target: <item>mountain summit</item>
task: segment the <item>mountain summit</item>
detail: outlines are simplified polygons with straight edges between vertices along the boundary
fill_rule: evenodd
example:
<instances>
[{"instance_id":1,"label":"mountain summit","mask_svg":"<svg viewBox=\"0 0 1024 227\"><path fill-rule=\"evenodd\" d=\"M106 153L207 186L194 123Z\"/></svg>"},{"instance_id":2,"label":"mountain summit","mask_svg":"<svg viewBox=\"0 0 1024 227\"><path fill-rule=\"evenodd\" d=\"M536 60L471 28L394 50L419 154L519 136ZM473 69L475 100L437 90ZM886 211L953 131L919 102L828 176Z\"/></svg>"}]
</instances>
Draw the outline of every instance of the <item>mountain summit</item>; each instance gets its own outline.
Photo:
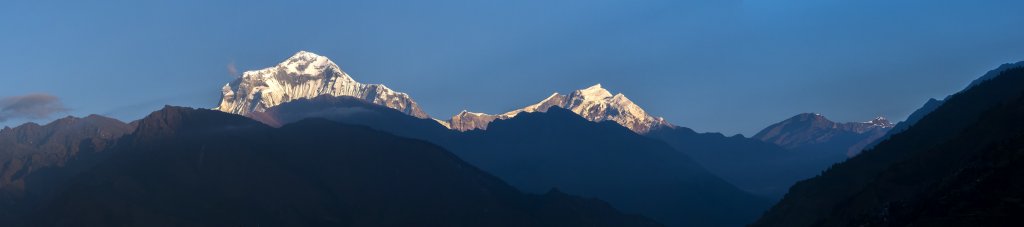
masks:
<instances>
[{"instance_id":1,"label":"mountain summit","mask_svg":"<svg viewBox=\"0 0 1024 227\"><path fill-rule=\"evenodd\" d=\"M753 138L766 142L773 143L788 149L837 150L844 150L849 157L855 155L866 146L886 134L895 125L883 117L877 117L869 121L840 123L831 121L820 114L812 113L802 113L781 122L772 125L757 133Z\"/></svg>"},{"instance_id":2,"label":"mountain summit","mask_svg":"<svg viewBox=\"0 0 1024 227\"><path fill-rule=\"evenodd\" d=\"M394 91L381 84L363 84L356 81L343 71L332 61L326 57L305 51L300 51L276 66L258 70L244 72L242 76L222 88L222 99L216 110L243 115L253 112L261 112L270 107L301 98L311 98L323 95L356 97L376 104L385 106L419 118L429 118L412 99L407 94Z\"/></svg>"},{"instance_id":3,"label":"mountain summit","mask_svg":"<svg viewBox=\"0 0 1024 227\"><path fill-rule=\"evenodd\" d=\"M613 121L637 133L645 133L656 127L662 126L675 127L660 117L651 116L644 110L620 93L614 95L599 84L587 88L577 90L568 95L554 93L547 98L535 104L501 114L494 115L464 111L452 117L448 124L451 129L462 131L477 129L486 129L489 123L498 119L509 119L523 112L545 112L551 107L560 107L571 111L590 121L599 122L608 120Z\"/></svg>"}]
</instances>

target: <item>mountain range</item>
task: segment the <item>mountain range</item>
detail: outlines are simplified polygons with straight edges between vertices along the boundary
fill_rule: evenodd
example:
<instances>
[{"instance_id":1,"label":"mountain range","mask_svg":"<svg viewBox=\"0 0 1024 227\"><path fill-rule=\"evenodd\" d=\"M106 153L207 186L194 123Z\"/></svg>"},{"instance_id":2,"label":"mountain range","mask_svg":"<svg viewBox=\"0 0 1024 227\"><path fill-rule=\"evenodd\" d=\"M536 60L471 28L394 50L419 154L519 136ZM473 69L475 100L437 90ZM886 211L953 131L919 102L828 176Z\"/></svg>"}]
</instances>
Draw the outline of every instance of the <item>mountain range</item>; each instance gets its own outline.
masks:
<instances>
[{"instance_id":1,"label":"mountain range","mask_svg":"<svg viewBox=\"0 0 1024 227\"><path fill-rule=\"evenodd\" d=\"M40 226L88 225L95 226L127 225L132 226L177 225L199 226L262 225L407 226L424 224L448 226L659 226L654 222L640 216L623 214L602 201L571 196L554 189L539 195L524 194L495 177L477 169L441 148L422 141L398 137L366 128L315 119L309 119L275 128L241 116L216 111L176 107L166 107L137 122L137 129L120 138L102 152L108 155L66 180L65 185L31 212L6 223L15 225Z\"/></svg>"},{"instance_id":2,"label":"mountain range","mask_svg":"<svg viewBox=\"0 0 1024 227\"><path fill-rule=\"evenodd\" d=\"M651 115L620 93L615 95L599 84L565 94L555 93L540 102L497 115L464 111L444 121L427 115L410 96L379 84L359 84L328 58L302 50L274 67L249 71L223 87L220 104L212 110L168 106L130 124L97 115L64 118L45 125L29 124L0 130L0 222L18 226L111 225L174 225L207 226L241 225L446 226L740 226L752 223L756 226L986 226L1024 223L1022 203L1024 185L1015 180L1024 174L1019 166L1024 145L1024 68L1010 63L986 74L961 91L940 101L933 99L903 122L894 124L882 117L862 122L834 122L819 114L803 113L769 126L752 137L695 131Z\"/></svg>"},{"instance_id":3,"label":"mountain range","mask_svg":"<svg viewBox=\"0 0 1024 227\"><path fill-rule=\"evenodd\" d=\"M863 122L840 123L831 121L819 114L801 114L769 126L751 138L739 136L728 137L715 133L701 133L669 123L663 118L652 116L622 94L613 94L598 84L566 95L555 93L535 104L501 114L488 114L463 111L448 120L418 120L371 107L370 103L379 105L381 101L343 94L322 94L329 97L311 97L305 94L284 96L302 97L293 101L250 112L246 115L272 125L280 125L312 117L319 117L347 123L364 125L398 135L426 140L449 149L471 163L508 181L515 186L528 191L538 193L552 187L566 188L569 193L596 196L628 211L635 211L670 225L736 225L744 223L720 220L700 223L692 221L693 217L669 218L678 215L657 212L672 208L630 205L610 194L600 194L605 189L587 181L585 175L576 179L562 178L544 184L543 178L558 177L552 173L574 173L574 169L587 171L588 167L570 168L569 161L555 161L564 156L579 159L600 154L602 150L628 149L642 146L620 142L629 135L598 136L614 142L575 153L571 151L595 140L586 138L572 139L591 132L596 126L579 127L550 135L559 142L553 143L546 138L535 138L535 133L553 130L561 122L572 122L567 112L594 123L612 122L633 132L660 142L687 157L670 165L700 167L678 172L688 174L704 172L729 186L716 186L717 190L733 187L742 190L731 196L741 198L751 196L737 196L748 192L769 200L780 198L790 186L799 181L816 176L831 165L841 162L891 135L890 131L899 126L882 117ZM282 81L293 81L287 78L329 74L316 70L287 74ZM535 113L545 113L550 111L556 113L539 115L563 119L543 121L527 121L519 118L532 119ZM724 209L731 209L734 214L758 209L739 209L743 204L730 205L726 203ZM406 115L419 118L427 118L395 106L383 105ZM494 124L521 129L508 133L494 129ZM311 53L301 52L280 65L288 65L293 58L301 60L291 64L308 65L297 56ZM742 199L748 208L758 206L758 199ZM362 103L347 99L330 99L336 97L349 96L369 102ZM565 185L575 181L591 187L575 188ZM632 200L651 192L647 189L636 191ZM995 77L991 71L977 81L984 81ZM592 163L609 163L614 161L603 159ZM330 64L324 69L336 69L337 65ZM556 163L554 167L534 163ZM626 171L612 167L613 173ZM521 165L513 160L523 159ZM631 156L644 156L640 152ZM1013 67L1005 65L1000 70ZM486 156L480 151L490 151Z\"/></svg>"},{"instance_id":4,"label":"mountain range","mask_svg":"<svg viewBox=\"0 0 1024 227\"><path fill-rule=\"evenodd\" d=\"M793 183L817 176L822 170L835 171L830 165L858 155L863 150L898 133L911 122L892 123L882 117L863 122L837 123L819 114L801 114L772 125L750 138L739 136L728 137L715 133L698 133L687 128L673 125L661 118L651 116L623 95L610 93L599 84L567 95L555 93L538 103L497 115L464 111L448 120L419 120L400 114L381 114L390 110L352 111L373 109L370 103L361 103L351 99L321 97L298 100L269 109L264 113L249 114L255 119L277 125L312 117L323 117L336 121L364 125L400 135L427 140L447 148L468 161L526 191L540 192L553 187L563 188L570 193L597 197L625 210L649 216L660 222L674 226L741 225L747 221L730 222L714 215L724 211L733 215L758 211L758 199L745 191L770 199L780 197ZM656 189L642 189L631 192L613 186L650 184L634 179L627 181L591 178L631 172L629 165L616 165L610 163L644 157L638 150L668 150L657 157L673 152L684 155L666 165L667 169L690 166L672 171L687 177L668 176L663 179L680 178L702 181L706 183L684 183L673 191L704 195L717 206L703 206L704 212L684 206L669 206L649 205L657 201L675 201L668 204L694 202L693 198L668 199L673 195L655 193ZM625 142L633 133L653 139L670 148L640 149L646 146ZM980 85L1015 67L1004 65L973 82L967 89ZM794 198L792 190L775 209L757 223L775 226L772 218L781 205ZM614 135L612 128L602 133L596 128L611 127L606 121L633 132ZM684 185L707 185L707 182L719 182L712 193ZM618 150L634 150L631 154L622 157L608 156ZM945 103L931 101L921 110L936 109ZM930 115L930 111L918 111L908 121ZM605 163L599 169L593 169L583 163ZM658 176L660 171L641 172L637 175ZM588 121L594 125L570 127L574 121L581 125ZM652 158L638 163L660 163ZM704 217L703 222L694 222L696 216ZM658 182L662 178L654 177L647 181ZM637 202L646 200L644 196L651 196L649 202ZM808 223L780 222L799 225ZM723 197L746 198L729 200ZM651 167L667 170L655 164ZM790 217L783 220L801 220ZM611 184L600 186L601 181Z\"/></svg>"},{"instance_id":5,"label":"mountain range","mask_svg":"<svg viewBox=\"0 0 1024 227\"><path fill-rule=\"evenodd\" d=\"M738 226L753 220L770 203L769 199L753 195L737 188L706 170L687 156L658 140L639 135L614 122L592 122L566 109L552 107L546 112L523 113L509 119L493 121L488 129L463 132L448 129L431 120L414 118L389 108L376 105L357 98L323 96L312 99L302 99L276 106L251 117L272 125L280 125L312 118L321 118L348 124L362 125L406 137L426 140L446 148L465 160L527 192L540 193L555 188L570 194L594 197L604 200L626 212L638 213L670 226Z\"/></svg>"},{"instance_id":6,"label":"mountain range","mask_svg":"<svg viewBox=\"0 0 1024 227\"><path fill-rule=\"evenodd\" d=\"M81 171L90 167L94 161L106 156L105 150L118 138L133 130L134 126L117 120L96 115L90 115L83 118L65 117L44 125L29 123L13 128L5 128L0 131L0 190L0 220L10 220L25 214L52 198L52 194L63 185L66 180Z\"/></svg>"},{"instance_id":7,"label":"mountain range","mask_svg":"<svg viewBox=\"0 0 1024 227\"><path fill-rule=\"evenodd\" d=\"M792 144L811 144L816 141L830 145L828 152L809 148L792 151L777 144L756 139L740 137L727 137L714 133L698 133L686 128L673 125L662 118L651 116L622 94L613 94L599 84L564 95L555 93L538 103L497 115L463 111L449 120L414 119L403 115L411 115L393 107L398 113L375 107L374 102L356 96L330 95L298 99L259 111L250 112L246 115L270 125L280 125L316 117L365 126L402 136L426 140L443 146L471 163L497 175L523 190L538 193L552 187L558 187L575 194L588 195L605 189L593 187L575 191L555 183L536 184L552 173L572 173L566 163L549 170L535 170L544 166L529 164L508 166L513 155L535 152L542 154L560 154L593 143L593 139L578 137L597 126L579 127L561 132L558 143L522 139L532 137L536 130L549 130L559 122L574 121L572 117L561 114L554 115L564 119L536 125L530 130L523 129L514 134L496 136L490 124L503 121L520 122L514 119L523 114L544 113L552 109L565 110L590 122L610 122L667 145L668 149L688 156L670 165L679 166L700 166L699 170L688 170L677 173L704 172L724 181L729 186L714 186L720 190L737 187L742 190L723 197L743 198L748 204L721 204L735 214L743 213L754 218L765 202L782 197L788 187L797 181L812 177L828 166L843 160L852 143L846 143L847 136L830 136L811 141L797 141ZM670 225L715 225L713 222L696 223L682 221L699 217L713 217L716 212L695 212L685 215L644 213L644 206L636 209L624 208L628 211L635 211ZM615 136L603 135L610 140L604 146L566 156L578 158L601 155L600 151L629 150L642 145L619 142L634 135L620 133ZM828 133L839 134L845 130L856 136L871 135L892 127L878 118L879 127L864 126L859 129L855 123ZM527 163L560 163L542 155L532 155ZM651 195L668 196L651 192L657 188L635 190L631 195L642 196ZM804 127L777 133L801 134L801 130L813 130L828 131L818 127ZM730 218L738 221L717 220L734 226L746 223L745 219ZM491 152L489 156L480 155L481 151L505 150L510 153ZM602 198L616 205L621 201L607 196ZM633 156L642 156L649 151L640 152L634 151ZM539 175L519 176L523 171ZM521 138L517 141L501 141L506 138ZM615 161L604 157L599 163ZM604 167L586 166L579 170Z\"/></svg>"},{"instance_id":8,"label":"mountain range","mask_svg":"<svg viewBox=\"0 0 1024 227\"><path fill-rule=\"evenodd\" d=\"M715 174L723 177L733 184L742 185L742 189L771 197L779 197L791 183L815 175L821 168L842 160L844 158L821 158L822 154L814 154L804 157L782 152L778 148L765 145L755 145L751 147L736 147L725 141L724 146L714 147L707 144L723 144L720 139L709 137L685 138L659 138L670 145L682 145L677 141L689 141L686 146L673 146L677 150L689 154ZM489 114L463 111L447 120L433 119L436 124L456 131L487 130L490 123L497 120L507 120L523 113L544 112L553 107L567 109L588 120L595 122L612 121L639 134L648 135L653 131L671 131L679 127L660 117L653 116L622 94L614 94L599 84L590 87L574 91L566 95L555 92L537 103L500 114ZM419 111L419 107L405 94L388 99L368 99L364 96L341 93L322 92L333 90L321 88L316 92L307 92L311 89L289 89L300 87L309 87L306 78L333 78L325 81L354 81L329 59L309 52L301 51L272 68L246 72L232 84L268 84L268 82L251 78L273 78L269 84L277 84L273 86L262 86L264 91L245 96L235 96L238 91L247 91L248 85L240 86L237 91L225 90L222 100L244 100L240 101L222 101L219 110L246 115L257 116L269 108L287 102L273 102L247 112L238 112L224 107L225 103L241 103L264 102L260 94L269 93L284 97L297 97L289 100L310 99L320 95L354 97L391 108L418 118L428 118L421 111L411 112L399 105L389 105L385 103L402 103L408 100ZM877 133L889 129L888 125L869 131L857 131L854 124L843 124L853 126L848 129L840 128L831 133L819 127L809 127L790 129L782 133L805 136L804 140L793 141L789 144L777 144L789 148L807 148L805 150L829 150L823 153L843 152L853 154L872 139L878 137ZM767 165L757 163L758 166L788 166L771 170L743 168L736 170L734 163L741 162L720 156L727 152L738 152L758 153L754 155L740 155L740 157L753 157L766 153L779 163ZM400 126L388 131L399 134L402 130ZM787 176L784 181L772 180L776 176ZM780 171L788 172L784 174L762 175ZM815 135L814 133L836 134L832 135ZM751 177L761 175L760 181ZM317 81L316 86L326 86ZM768 142L767 138L756 138ZM764 161L748 160L754 163ZM319 66L310 68L305 65ZM307 111L324 111L319 109ZM436 130L432 133L443 133ZM724 154L728 156L737 154Z\"/></svg>"}]
</instances>

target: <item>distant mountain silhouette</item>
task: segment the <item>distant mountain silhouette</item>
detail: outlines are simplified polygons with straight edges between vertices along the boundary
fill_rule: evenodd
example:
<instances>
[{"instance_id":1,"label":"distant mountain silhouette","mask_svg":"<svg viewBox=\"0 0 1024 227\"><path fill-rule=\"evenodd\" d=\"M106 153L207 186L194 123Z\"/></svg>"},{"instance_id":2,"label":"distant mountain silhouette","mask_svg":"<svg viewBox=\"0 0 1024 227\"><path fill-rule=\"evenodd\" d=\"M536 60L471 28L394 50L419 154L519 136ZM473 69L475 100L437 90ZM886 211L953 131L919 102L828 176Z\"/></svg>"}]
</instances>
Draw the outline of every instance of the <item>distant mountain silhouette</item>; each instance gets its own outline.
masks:
<instances>
[{"instance_id":1,"label":"distant mountain silhouette","mask_svg":"<svg viewBox=\"0 0 1024 227\"><path fill-rule=\"evenodd\" d=\"M111 144L113 140L131 131L133 127L117 120L96 115L91 115L83 118L68 117L59 119L45 125L29 123L17 127L0 129L0 185L0 222L7 222L35 209L37 204L47 201L58 187L71 176L89 167L97 159L105 155L100 153Z\"/></svg>"},{"instance_id":2,"label":"distant mountain silhouette","mask_svg":"<svg viewBox=\"0 0 1024 227\"><path fill-rule=\"evenodd\" d=\"M270 108L265 111L249 113L247 116L269 125L279 127L284 124L295 122L310 118L319 118L328 119L343 123L367 126L377 130L389 132L401 136L414 138L427 139L431 141L446 140L453 135L457 135L434 120L411 117L407 114L357 98L348 96L319 96L311 99L299 99Z\"/></svg>"},{"instance_id":3,"label":"distant mountain silhouette","mask_svg":"<svg viewBox=\"0 0 1024 227\"><path fill-rule=\"evenodd\" d=\"M273 128L241 116L210 110L167 107L139 121L136 132L121 138L109 151L111 156L74 178L58 197L26 221L27 225L143 226L166 225L191 226L289 226L293 225L320 226L653 226L657 224L645 218L622 214L601 201L573 197L552 189L543 195L527 195L465 162L439 147L422 141L399 137L360 126L353 126L320 119L310 119Z\"/></svg>"},{"instance_id":4,"label":"distant mountain silhouette","mask_svg":"<svg viewBox=\"0 0 1024 227\"><path fill-rule=\"evenodd\" d=\"M653 129L645 135L665 142L677 150L687 154L710 171L744 190L777 199L782 197L795 182L816 176L828 167L846 159L885 134L893 125L881 117L865 122L836 123L818 114L806 113L797 115L779 123L769 126L751 138L746 138L740 135L727 137L719 133L698 133L686 127L662 127Z\"/></svg>"},{"instance_id":5,"label":"distant mountain silhouette","mask_svg":"<svg viewBox=\"0 0 1024 227\"><path fill-rule=\"evenodd\" d=\"M666 224L674 226L736 226L761 212L767 200L746 193L710 173L684 154L659 141L638 135L614 122L590 122L574 113L560 108L551 108L545 113L522 113L516 117L491 123L486 131L467 131L464 142L451 145L457 154L525 190L535 192L557 187L570 193L601 198L626 211L638 212Z\"/></svg>"},{"instance_id":6,"label":"distant mountain silhouette","mask_svg":"<svg viewBox=\"0 0 1024 227\"><path fill-rule=\"evenodd\" d=\"M772 125L764 129L751 138L776 144L785 148L793 150L802 150L814 152L828 152L850 156L856 155L865 147L886 134L894 125L881 116L866 122L852 122L842 123L834 122L819 114L809 113L802 113L781 122Z\"/></svg>"},{"instance_id":7,"label":"distant mountain silhouette","mask_svg":"<svg viewBox=\"0 0 1024 227\"><path fill-rule=\"evenodd\" d=\"M740 136L727 137L719 133L698 133L688 128L682 127L670 128L664 127L651 130L646 136L658 139L670 145L679 151L688 155L710 171L742 189L761 195L777 199L781 198L792 185L798 181L813 177L831 165L844 159L844 155L821 152L798 150L788 150L774 144Z\"/></svg>"},{"instance_id":8,"label":"distant mountain silhouette","mask_svg":"<svg viewBox=\"0 0 1024 227\"><path fill-rule=\"evenodd\" d=\"M511 119L494 121L484 130L461 132L450 130L431 120L419 119L363 101L344 97L319 97L294 101L273 107L255 118L265 122L287 123L310 117L321 117L341 122L358 124L404 136L427 140L443 146L465 160L527 192L540 193L556 188L571 194L601 199L626 212L641 214L671 226L737 226L751 221L770 204L770 200L749 194L711 174L684 154L659 141L636 134L614 122L591 122L570 111L554 107L545 112L521 113Z\"/></svg>"},{"instance_id":9,"label":"distant mountain silhouette","mask_svg":"<svg viewBox=\"0 0 1024 227\"><path fill-rule=\"evenodd\" d=\"M1003 71L996 77L980 83L950 97L941 105L914 125L843 163L834 166L820 176L795 185L781 202L764 215L754 226L1019 226L1024 224L1024 181L1019 181L1024 174L1024 77L1024 68L1014 68Z\"/></svg>"}]
</instances>

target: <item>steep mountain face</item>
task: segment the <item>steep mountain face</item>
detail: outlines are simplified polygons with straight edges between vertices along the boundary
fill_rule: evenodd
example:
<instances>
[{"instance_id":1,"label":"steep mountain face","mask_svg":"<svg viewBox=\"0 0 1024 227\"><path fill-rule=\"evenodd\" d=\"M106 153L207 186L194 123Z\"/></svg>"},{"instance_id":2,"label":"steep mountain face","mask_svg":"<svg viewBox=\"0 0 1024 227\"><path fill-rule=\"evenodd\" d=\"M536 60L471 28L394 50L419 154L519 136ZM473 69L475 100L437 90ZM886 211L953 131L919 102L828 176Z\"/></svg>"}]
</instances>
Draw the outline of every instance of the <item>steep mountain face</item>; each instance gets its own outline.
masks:
<instances>
[{"instance_id":1,"label":"steep mountain face","mask_svg":"<svg viewBox=\"0 0 1024 227\"><path fill-rule=\"evenodd\" d=\"M951 96L940 106L909 128L859 155L833 167L820 176L794 185L786 196L757 222L754 226L1015 226L1024 224L1024 210L1021 202L1024 197L1024 184L1019 180L1024 174L1024 120L1024 68L1004 70L999 76Z\"/></svg>"},{"instance_id":2,"label":"steep mountain face","mask_svg":"<svg viewBox=\"0 0 1024 227\"><path fill-rule=\"evenodd\" d=\"M395 109L406 114L420 118L430 118L407 94L394 91L381 84L364 84L357 82L353 79L328 58L309 52L301 51L274 67L253 71L244 72L241 77L223 87L222 92L222 99L216 110L243 115L253 112L260 112L277 105L301 98L313 98L321 95L342 96L352 96Z\"/></svg>"},{"instance_id":3,"label":"steep mountain face","mask_svg":"<svg viewBox=\"0 0 1024 227\"><path fill-rule=\"evenodd\" d=\"M588 120L596 122L607 121L613 121L637 133L645 133L656 127L675 127L662 118L649 115L644 110L620 93L614 95L598 84L587 88L575 91L569 95L555 93L538 103L499 115L493 115L463 111L450 120L450 127L455 130L464 131L476 129L486 129L488 124L495 120L512 118L521 113L544 112L553 107L558 107L570 110Z\"/></svg>"},{"instance_id":4,"label":"steep mountain face","mask_svg":"<svg viewBox=\"0 0 1024 227\"><path fill-rule=\"evenodd\" d=\"M805 150L789 150L774 144L737 135L730 138L718 133L699 133L684 127L660 128L652 129L646 136L660 140L691 157L702 166L714 174L744 190L759 195L775 199L780 199L792 185L798 181L810 178L818 174L829 166L845 159L845 155L841 155Z\"/></svg>"},{"instance_id":5,"label":"steep mountain face","mask_svg":"<svg viewBox=\"0 0 1024 227\"><path fill-rule=\"evenodd\" d=\"M857 154L864 148L887 133L894 125L882 116L865 122L859 122L839 123L831 121L819 114L803 113L767 127L751 138L776 144L788 149L800 150L839 151L851 157Z\"/></svg>"},{"instance_id":6,"label":"steep mountain face","mask_svg":"<svg viewBox=\"0 0 1024 227\"><path fill-rule=\"evenodd\" d=\"M658 141L638 135L616 123L608 121L596 123L583 118L574 112L555 107L543 112L525 112L510 119L493 121L488 129L463 132L447 129L428 119L418 119L356 99L341 97L322 97L313 99L302 99L271 108L254 118L278 124L285 124L311 117L320 117L340 122L363 125L398 135L430 141L443 146L465 160L527 192L540 193L556 188L568 193L601 199L629 213L637 213L672 226L737 226L751 221L770 204L769 200L751 195L709 173L685 155Z\"/></svg>"},{"instance_id":7,"label":"steep mountain face","mask_svg":"<svg viewBox=\"0 0 1024 227\"><path fill-rule=\"evenodd\" d=\"M55 188L63 179L87 166L90 160L102 155L98 153L111 144L113 140L132 130L131 126L117 120L96 115L91 115L84 118L66 117L44 125L29 123L17 127L0 130L0 185L0 221L9 220L35 208L35 204L49 198Z\"/></svg>"},{"instance_id":8,"label":"steep mountain face","mask_svg":"<svg viewBox=\"0 0 1024 227\"><path fill-rule=\"evenodd\" d=\"M358 126L345 125L320 119L309 119L277 128L272 128L241 116L216 111L169 107L143 118L134 134L123 137L110 151L112 155L71 180L69 185L58 197L22 223L29 226L79 225L96 226L254 226L258 225L347 226L657 226L654 222L638 216L624 215L599 200L578 198L553 190L539 196L523 194L500 180L462 161L440 147L422 141L404 138Z\"/></svg>"}]
</instances>

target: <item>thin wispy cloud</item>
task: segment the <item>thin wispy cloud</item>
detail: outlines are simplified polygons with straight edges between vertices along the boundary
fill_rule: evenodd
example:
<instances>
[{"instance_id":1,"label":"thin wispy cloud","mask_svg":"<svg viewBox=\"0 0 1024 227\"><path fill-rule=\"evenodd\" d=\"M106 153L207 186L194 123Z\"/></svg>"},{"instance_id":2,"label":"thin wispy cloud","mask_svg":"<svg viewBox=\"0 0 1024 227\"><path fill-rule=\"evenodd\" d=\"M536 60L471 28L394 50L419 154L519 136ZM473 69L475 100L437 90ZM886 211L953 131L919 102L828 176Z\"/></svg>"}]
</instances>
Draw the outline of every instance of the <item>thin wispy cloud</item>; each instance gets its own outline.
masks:
<instances>
[{"instance_id":1,"label":"thin wispy cloud","mask_svg":"<svg viewBox=\"0 0 1024 227\"><path fill-rule=\"evenodd\" d=\"M238 71L235 65L235 63L236 62L232 61L228 63L226 67L229 74L232 78L237 77L239 76Z\"/></svg>"},{"instance_id":2,"label":"thin wispy cloud","mask_svg":"<svg viewBox=\"0 0 1024 227\"><path fill-rule=\"evenodd\" d=\"M60 100L58 97L52 95L40 93L32 94L18 96L12 96L0 98L0 122L4 122L11 119L40 119L49 118L51 114L66 112L69 110Z\"/></svg>"}]
</instances>

